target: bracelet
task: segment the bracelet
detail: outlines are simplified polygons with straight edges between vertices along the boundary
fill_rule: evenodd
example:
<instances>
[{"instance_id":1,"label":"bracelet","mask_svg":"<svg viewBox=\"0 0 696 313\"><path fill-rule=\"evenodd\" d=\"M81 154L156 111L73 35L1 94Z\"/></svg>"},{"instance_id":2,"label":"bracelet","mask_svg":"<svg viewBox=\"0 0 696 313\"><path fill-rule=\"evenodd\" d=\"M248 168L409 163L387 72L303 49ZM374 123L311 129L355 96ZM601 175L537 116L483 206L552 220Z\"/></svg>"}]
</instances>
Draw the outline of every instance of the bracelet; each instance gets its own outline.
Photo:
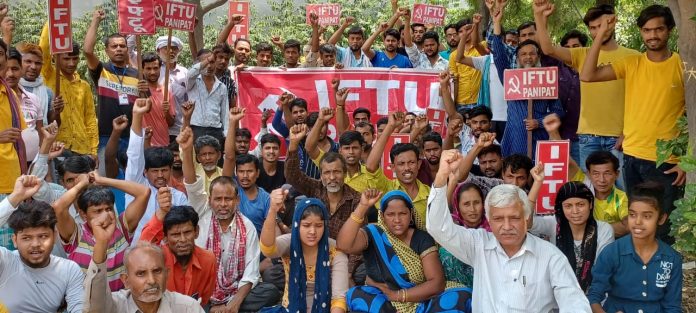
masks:
<instances>
[{"instance_id":1,"label":"bracelet","mask_svg":"<svg viewBox=\"0 0 696 313\"><path fill-rule=\"evenodd\" d=\"M402 302L406 302L407 300L407 289L403 289L403 295L401 303Z\"/></svg>"},{"instance_id":2,"label":"bracelet","mask_svg":"<svg viewBox=\"0 0 696 313\"><path fill-rule=\"evenodd\" d=\"M352 212L350 215L350 219L354 221L359 224L362 224L364 221L364 217L362 218L357 218Z\"/></svg>"}]
</instances>

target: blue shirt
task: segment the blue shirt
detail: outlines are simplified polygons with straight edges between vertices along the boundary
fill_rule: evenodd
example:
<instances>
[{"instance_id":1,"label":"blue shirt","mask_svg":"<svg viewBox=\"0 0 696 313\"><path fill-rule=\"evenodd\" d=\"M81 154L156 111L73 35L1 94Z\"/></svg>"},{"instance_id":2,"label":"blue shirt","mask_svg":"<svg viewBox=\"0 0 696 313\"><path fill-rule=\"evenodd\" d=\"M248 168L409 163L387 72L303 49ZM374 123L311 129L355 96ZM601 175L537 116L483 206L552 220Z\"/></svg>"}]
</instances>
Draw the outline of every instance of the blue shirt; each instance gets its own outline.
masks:
<instances>
[{"instance_id":1,"label":"blue shirt","mask_svg":"<svg viewBox=\"0 0 696 313\"><path fill-rule=\"evenodd\" d=\"M439 53L441 57L447 60L449 60L451 54L453 50L454 49L446 49L448 50L440 51L440 53Z\"/></svg>"},{"instance_id":2,"label":"blue shirt","mask_svg":"<svg viewBox=\"0 0 696 313\"><path fill-rule=\"evenodd\" d=\"M507 122L504 133L502 143L503 158L513 154L527 154L527 132L524 121L527 117L527 100L513 100L507 102ZM532 156L535 156L536 141L541 140L548 140L548 133L544 130L543 123L543 118L550 114L555 113L562 118L566 115L559 99L553 100L534 100L532 105L533 109L533 118L537 120L539 127L531 132L533 141L532 145L533 151ZM509 46L505 45L500 36L489 36L489 46L492 52L501 83L504 81L504 70L514 68L509 55L504 52Z\"/></svg>"},{"instance_id":3,"label":"blue shirt","mask_svg":"<svg viewBox=\"0 0 696 313\"><path fill-rule=\"evenodd\" d=\"M254 200L250 200L239 183L237 181L237 187L240 200L239 207L240 212L252 222L258 234L260 234L270 206L270 195L262 188L257 186L258 194Z\"/></svg>"},{"instance_id":4,"label":"blue shirt","mask_svg":"<svg viewBox=\"0 0 696 313\"><path fill-rule=\"evenodd\" d=\"M599 256L592 269L593 280L588 292L588 298L591 304L598 304L605 299L605 293L609 294L603 306L604 310L608 312L621 311L625 313L648 312L655 313L682 312L681 304L682 294L682 259L679 253L663 242L658 239L658 249L647 264L643 263L633 246L632 237L628 235L608 245Z\"/></svg>"},{"instance_id":5,"label":"blue shirt","mask_svg":"<svg viewBox=\"0 0 696 313\"><path fill-rule=\"evenodd\" d=\"M375 51L375 56L370 60L373 66L376 67L391 68L389 67L395 66L399 68L411 68L413 67L408 57L402 55L397 53L393 59L390 59L384 51Z\"/></svg>"}]
</instances>

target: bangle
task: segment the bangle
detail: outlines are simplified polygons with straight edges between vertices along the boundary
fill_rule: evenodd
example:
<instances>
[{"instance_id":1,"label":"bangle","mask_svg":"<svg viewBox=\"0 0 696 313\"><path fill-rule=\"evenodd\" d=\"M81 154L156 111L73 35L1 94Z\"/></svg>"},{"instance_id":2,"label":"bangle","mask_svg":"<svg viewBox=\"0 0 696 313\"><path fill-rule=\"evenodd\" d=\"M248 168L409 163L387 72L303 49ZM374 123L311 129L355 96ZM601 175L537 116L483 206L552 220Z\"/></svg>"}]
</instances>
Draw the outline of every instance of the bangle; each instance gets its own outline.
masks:
<instances>
[{"instance_id":1,"label":"bangle","mask_svg":"<svg viewBox=\"0 0 696 313\"><path fill-rule=\"evenodd\" d=\"M354 221L359 224L362 224L364 221L364 216L363 218L359 218L354 215L354 213L351 213L350 215L350 219Z\"/></svg>"},{"instance_id":2,"label":"bangle","mask_svg":"<svg viewBox=\"0 0 696 313\"><path fill-rule=\"evenodd\" d=\"M407 298L407 289L402 289L403 291L402 297L402 301L400 302L406 302Z\"/></svg>"}]
</instances>

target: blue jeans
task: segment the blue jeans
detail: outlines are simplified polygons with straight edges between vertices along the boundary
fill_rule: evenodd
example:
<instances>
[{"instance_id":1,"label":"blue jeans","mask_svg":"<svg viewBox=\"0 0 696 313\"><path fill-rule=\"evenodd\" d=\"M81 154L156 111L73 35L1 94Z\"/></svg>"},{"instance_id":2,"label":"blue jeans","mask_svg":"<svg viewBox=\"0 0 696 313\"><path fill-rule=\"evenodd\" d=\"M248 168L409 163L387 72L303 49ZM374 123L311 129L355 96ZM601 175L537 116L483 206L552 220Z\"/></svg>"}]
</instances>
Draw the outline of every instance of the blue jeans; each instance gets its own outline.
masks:
<instances>
[{"instance_id":1,"label":"blue jeans","mask_svg":"<svg viewBox=\"0 0 696 313\"><path fill-rule=\"evenodd\" d=\"M588 135L584 134L578 134L579 142L579 159L576 160L581 169L587 174L588 170L585 163L589 155L597 151L608 151L618 158L620 171L616 183L615 183L618 188L625 191L624 171L620 170L624 168L624 160L623 153L614 148L618 137Z\"/></svg>"},{"instance_id":2,"label":"blue jeans","mask_svg":"<svg viewBox=\"0 0 696 313\"><path fill-rule=\"evenodd\" d=\"M624 155L624 173L628 190L628 196L631 197L632 188L640 183L649 181L657 183L664 187L664 192L660 204L664 212L671 213L675 207L673 202L683 196L684 188L680 186L673 186L672 183L677 178L677 173L668 174L664 174L664 172L674 167L674 164L664 163L656 168L656 162L637 158L629 155ZM669 234L671 225L669 217L664 224L658 226L656 237L670 244L674 243L674 239Z\"/></svg>"}]
</instances>

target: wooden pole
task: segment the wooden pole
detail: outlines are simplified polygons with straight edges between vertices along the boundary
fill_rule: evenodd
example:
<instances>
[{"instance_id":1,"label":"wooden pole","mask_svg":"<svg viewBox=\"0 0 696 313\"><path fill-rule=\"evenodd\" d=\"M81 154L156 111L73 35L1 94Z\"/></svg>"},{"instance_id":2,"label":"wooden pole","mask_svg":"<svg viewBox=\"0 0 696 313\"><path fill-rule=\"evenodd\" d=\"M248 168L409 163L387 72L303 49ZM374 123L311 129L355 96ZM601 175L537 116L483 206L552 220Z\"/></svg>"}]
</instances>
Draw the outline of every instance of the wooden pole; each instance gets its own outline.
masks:
<instances>
[{"instance_id":1,"label":"wooden pole","mask_svg":"<svg viewBox=\"0 0 696 313\"><path fill-rule=\"evenodd\" d=\"M137 68L138 74L137 73L138 80L143 80L142 61L142 50L141 39L140 35L136 35L135 37L136 41L137 64ZM148 93L144 92L139 92L139 98L146 98L148 97Z\"/></svg>"},{"instance_id":2,"label":"wooden pole","mask_svg":"<svg viewBox=\"0 0 696 313\"><path fill-rule=\"evenodd\" d=\"M60 95L60 74L61 68L60 70L59 54L55 54L57 55L54 55L55 61L55 67L56 71L55 76L56 81L55 90L55 97L61 96ZM47 65L45 66L49 66L51 65Z\"/></svg>"},{"instance_id":3,"label":"wooden pole","mask_svg":"<svg viewBox=\"0 0 696 313\"><path fill-rule=\"evenodd\" d=\"M165 100L169 99L169 92L168 87L169 89L170 66L169 68L170 61L171 47L172 34L172 30L170 27L168 30L167 47L167 51L165 59L165 71L164 86L163 95Z\"/></svg>"},{"instance_id":4,"label":"wooden pole","mask_svg":"<svg viewBox=\"0 0 696 313\"><path fill-rule=\"evenodd\" d=\"M527 133L527 153L529 158L533 159L533 155L532 154L533 150L532 135L532 130L528 130ZM528 112L527 119L529 120L533 119L533 101L532 99L528 99L528 103L527 112Z\"/></svg>"}]
</instances>

